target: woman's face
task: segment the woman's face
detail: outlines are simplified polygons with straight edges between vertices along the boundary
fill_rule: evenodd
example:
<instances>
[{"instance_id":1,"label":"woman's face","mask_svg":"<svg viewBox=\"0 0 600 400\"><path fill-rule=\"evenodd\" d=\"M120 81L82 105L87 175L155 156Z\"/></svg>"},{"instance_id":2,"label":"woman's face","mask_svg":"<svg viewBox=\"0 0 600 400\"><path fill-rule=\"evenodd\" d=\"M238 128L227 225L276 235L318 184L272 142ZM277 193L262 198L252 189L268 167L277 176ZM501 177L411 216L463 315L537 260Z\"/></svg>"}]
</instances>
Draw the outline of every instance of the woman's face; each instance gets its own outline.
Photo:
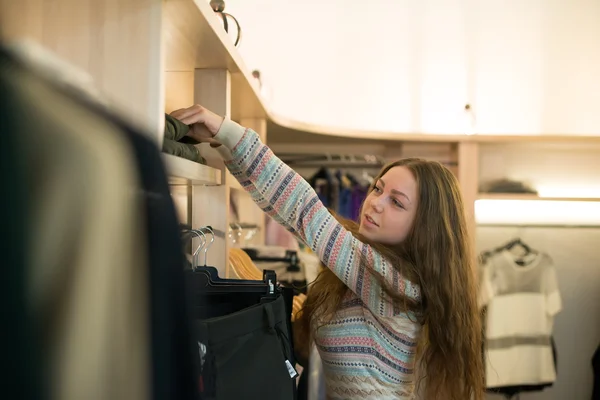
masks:
<instances>
[{"instance_id":1,"label":"woman's face","mask_svg":"<svg viewBox=\"0 0 600 400\"><path fill-rule=\"evenodd\" d=\"M396 166L387 171L375 184L374 188L368 195L364 202L361 215L359 232L367 238L375 242L391 245L395 245L405 240L412 226L416 213L418 202L418 185L411 171L403 166Z\"/></svg>"}]
</instances>

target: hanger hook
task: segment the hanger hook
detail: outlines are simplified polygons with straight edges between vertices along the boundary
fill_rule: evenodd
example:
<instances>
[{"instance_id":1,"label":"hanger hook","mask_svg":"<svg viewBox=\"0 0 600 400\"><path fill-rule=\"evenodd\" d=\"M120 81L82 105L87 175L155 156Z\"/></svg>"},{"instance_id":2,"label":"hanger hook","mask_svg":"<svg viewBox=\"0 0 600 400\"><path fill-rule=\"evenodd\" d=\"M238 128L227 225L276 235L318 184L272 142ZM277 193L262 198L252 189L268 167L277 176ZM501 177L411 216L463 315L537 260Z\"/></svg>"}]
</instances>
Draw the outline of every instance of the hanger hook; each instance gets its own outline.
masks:
<instances>
[{"instance_id":1,"label":"hanger hook","mask_svg":"<svg viewBox=\"0 0 600 400\"><path fill-rule=\"evenodd\" d=\"M234 245L236 242L235 238L233 234L233 229L230 224L230 226L228 228L228 236L231 240Z\"/></svg>"},{"instance_id":2,"label":"hanger hook","mask_svg":"<svg viewBox=\"0 0 600 400\"><path fill-rule=\"evenodd\" d=\"M211 240L209 244L205 247L204 252L204 266L207 266L207 253L209 248L211 247L215 240L215 235L211 227L209 226L207 226L203 228L207 230L210 232L211 236Z\"/></svg>"},{"instance_id":3,"label":"hanger hook","mask_svg":"<svg viewBox=\"0 0 600 400\"><path fill-rule=\"evenodd\" d=\"M236 222L231 222L229 227L230 231L230 239L231 237L233 243L237 243L240 237L241 237L241 233L240 233L242 229L240 224ZM236 231L234 233L234 227Z\"/></svg>"},{"instance_id":4,"label":"hanger hook","mask_svg":"<svg viewBox=\"0 0 600 400\"><path fill-rule=\"evenodd\" d=\"M245 237L245 240L250 240L255 236L257 232L256 233L257 228L256 227L252 229L247 230L249 231L248 232Z\"/></svg>"},{"instance_id":5,"label":"hanger hook","mask_svg":"<svg viewBox=\"0 0 600 400\"><path fill-rule=\"evenodd\" d=\"M198 266L198 255L201 250L206 244L206 237L204 233L198 230L190 230L190 233L192 233L196 235L199 239L203 239L203 242L199 244L199 245L193 253L192 257L193 267L194 268Z\"/></svg>"}]
</instances>

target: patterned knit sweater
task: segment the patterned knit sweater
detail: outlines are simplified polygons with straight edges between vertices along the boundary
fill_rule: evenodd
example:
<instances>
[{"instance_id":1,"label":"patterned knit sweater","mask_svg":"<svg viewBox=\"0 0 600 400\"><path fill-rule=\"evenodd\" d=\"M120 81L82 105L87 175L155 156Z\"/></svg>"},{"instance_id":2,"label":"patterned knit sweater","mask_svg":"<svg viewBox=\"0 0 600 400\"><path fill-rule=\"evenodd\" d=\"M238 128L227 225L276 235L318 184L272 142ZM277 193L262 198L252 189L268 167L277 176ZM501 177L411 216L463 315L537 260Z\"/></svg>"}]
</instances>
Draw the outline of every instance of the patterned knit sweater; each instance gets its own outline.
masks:
<instances>
[{"instance_id":1,"label":"patterned knit sweater","mask_svg":"<svg viewBox=\"0 0 600 400\"><path fill-rule=\"evenodd\" d=\"M403 277L374 249L358 240L340 225L321 202L313 189L303 178L275 156L254 131L242 127L227 118L214 138L224 144L219 149L229 170L264 211L310 247L325 265L329 268L351 289L333 319L318 331L315 339L323 364L327 396L331 399L386 399L409 398L413 396L416 347L421 328L413 315L398 311L383 293L383 289L370 271L372 269L378 272L399 291L414 299L420 300L420 288ZM362 265L365 261L370 263L369 269Z\"/></svg>"}]
</instances>

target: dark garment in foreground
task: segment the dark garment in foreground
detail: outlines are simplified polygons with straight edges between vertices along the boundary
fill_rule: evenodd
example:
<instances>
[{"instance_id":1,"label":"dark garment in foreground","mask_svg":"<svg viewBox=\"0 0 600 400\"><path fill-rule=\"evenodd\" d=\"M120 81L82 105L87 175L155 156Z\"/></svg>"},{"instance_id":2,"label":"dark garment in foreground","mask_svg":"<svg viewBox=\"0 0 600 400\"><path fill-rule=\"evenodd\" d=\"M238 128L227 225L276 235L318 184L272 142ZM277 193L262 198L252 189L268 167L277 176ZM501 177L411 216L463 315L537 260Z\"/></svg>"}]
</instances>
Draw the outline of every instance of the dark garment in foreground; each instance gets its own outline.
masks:
<instances>
[{"instance_id":1,"label":"dark garment in foreground","mask_svg":"<svg viewBox=\"0 0 600 400\"><path fill-rule=\"evenodd\" d=\"M593 389L592 400L600 399L600 347L599 345L592 358L592 364L594 375L594 380Z\"/></svg>"},{"instance_id":2,"label":"dark garment in foreground","mask_svg":"<svg viewBox=\"0 0 600 400\"><path fill-rule=\"evenodd\" d=\"M60 124L69 124L73 130L75 122L68 117L76 112L82 117L77 122L77 128L89 136L105 134L103 130L95 131L89 127L98 121L102 121L130 144L140 185L126 189L143 197L140 204L144 207L146 246L140 256L148 260L148 267L136 278L147 286L150 297L150 342L151 400L190 400L196 397L194 365L191 350L190 325L185 303L183 272L184 257L179 239L179 227L174 204L170 195L167 177L158 149L147 133L138 130L94 100L78 94L77 90L48 78L0 47L0 97L10 99L10 102L0 102L3 125L12 135L24 135L32 130L28 121L32 120L41 127L46 138L65 131ZM27 212L32 205L19 186L6 181L12 189L11 196L18 196L19 202L6 209L23 225L14 227L15 238L22 244L13 248L15 264L9 265L12 275L5 274L10 289L3 292L14 297L2 303L11 306L15 318L10 319L11 333L19 336L3 342L11 344L10 349L19 352L19 360L13 360L14 353L10 352L3 357L5 365L10 365L9 383L18 384L19 395L11 395L10 388L8 398L38 399L51 392L42 371L52 358L47 355L58 352L47 344L53 343L47 331L40 330L38 326L61 326L63 317L57 311L76 308L60 298L61 291L51 292L48 309L57 309L56 315L43 314L44 321L29 316L27 308L31 300L26 297L31 292L27 286L23 257L28 255L18 254L38 227L29 230L27 237L23 237L23 227L27 227ZM47 150L42 146L28 146L15 157L0 159L11 166L10 176L32 186L27 178L31 164L23 164L36 151ZM108 371L95 371L105 384L115 395L106 398L122 399L124 391L116 387L126 380L122 377L111 376ZM78 242L73 241L64 252L64 259L77 259L76 254L86 250L75 247ZM73 207L72 213L75 227L90 223L79 217L78 208ZM77 181L67 181L65 188L74 191L78 189ZM110 153L103 158L90 160L89 165L109 161ZM29 87L43 88L44 98L39 90L32 97ZM18 149L15 143L7 143L5 149L14 152ZM116 220L109 223L118 232L120 221ZM49 104L56 105L56 113L46 111ZM78 279L62 279L74 287ZM32 170L30 177L38 177L42 171ZM63 117L57 112L67 110L74 112ZM131 321L124 321L121 330L127 330ZM48 193L55 188L38 185ZM72 261L68 266L75 268L82 264ZM110 343L115 337L105 336L105 342ZM76 207L80 197L71 196ZM66 278L77 278L77 274L65 274ZM94 326L98 330L112 331L101 326ZM81 190L81 198L85 198L86 190ZM62 238L69 243L70 235ZM91 386L98 387L94 380ZM14 224L10 218L7 223ZM51 172L45 171L52 178Z\"/></svg>"},{"instance_id":3,"label":"dark garment in foreground","mask_svg":"<svg viewBox=\"0 0 600 400\"><path fill-rule=\"evenodd\" d=\"M28 109L19 107L19 102L15 101L13 89L5 84L4 79L15 79L10 75L5 77L4 71L7 67L0 57L0 133L0 179L4 187L10 189L3 192L0 209L0 231L3 239L0 243L0 251L3 257L0 302L3 308L8 311L3 318L6 329L1 330L0 337L6 345L2 351L3 391L5 398L36 400L44 399L41 381L40 347L35 336L36 327L33 319L30 301L28 297L29 287L27 244L29 238L27 228L30 224L28 212L27 172L24 158L20 156L27 143L27 138L23 137L21 128L28 117Z\"/></svg>"},{"instance_id":4,"label":"dark garment in foreground","mask_svg":"<svg viewBox=\"0 0 600 400\"><path fill-rule=\"evenodd\" d=\"M276 299L269 302L252 306L225 316L196 321L198 359L202 364L202 374L199 382L200 398L204 400L229 400L250 399L273 400L294 400L296 395L296 372L292 369L293 351L290 332L288 328L284 296L280 295Z\"/></svg>"},{"instance_id":5,"label":"dark garment in foreground","mask_svg":"<svg viewBox=\"0 0 600 400\"><path fill-rule=\"evenodd\" d=\"M191 326L186 301L183 269L185 261L181 248L179 228L175 207L169 191L168 179L156 147L145 135L140 134L123 123L122 128L133 149L143 191L147 229L146 234L148 254L148 275L139 279L148 279L151 295L151 312L153 392L153 399L195 399L193 359L190 355L192 348Z\"/></svg>"}]
</instances>

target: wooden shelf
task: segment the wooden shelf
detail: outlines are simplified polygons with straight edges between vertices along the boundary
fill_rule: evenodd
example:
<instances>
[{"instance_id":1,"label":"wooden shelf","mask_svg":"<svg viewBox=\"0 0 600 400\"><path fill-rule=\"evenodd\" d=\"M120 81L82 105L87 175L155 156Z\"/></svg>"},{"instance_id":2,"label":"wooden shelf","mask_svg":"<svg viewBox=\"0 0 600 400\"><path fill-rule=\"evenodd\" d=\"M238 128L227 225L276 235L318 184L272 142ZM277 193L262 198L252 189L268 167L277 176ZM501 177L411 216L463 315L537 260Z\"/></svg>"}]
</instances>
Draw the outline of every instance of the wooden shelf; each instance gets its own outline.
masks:
<instances>
[{"instance_id":1,"label":"wooden shelf","mask_svg":"<svg viewBox=\"0 0 600 400\"><path fill-rule=\"evenodd\" d=\"M572 198L550 197L541 197L537 195L533 194L505 193L479 193L477 200L516 200L539 201L575 201L596 202L600 202L600 198Z\"/></svg>"},{"instance_id":2,"label":"wooden shelf","mask_svg":"<svg viewBox=\"0 0 600 400\"><path fill-rule=\"evenodd\" d=\"M191 72L197 69L227 69L231 74L231 119L238 120L245 118L266 118L268 114L267 108L261 99L257 85L249 70L244 63L239 53L228 36L207 0L166 0L164 7L165 13L163 23L163 31L165 43L165 72Z\"/></svg>"},{"instance_id":3,"label":"wooden shelf","mask_svg":"<svg viewBox=\"0 0 600 400\"><path fill-rule=\"evenodd\" d=\"M167 154L162 154L169 177L169 185L178 185L195 186L199 185L208 186L216 186L221 184L221 170L193 162L182 158Z\"/></svg>"}]
</instances>

